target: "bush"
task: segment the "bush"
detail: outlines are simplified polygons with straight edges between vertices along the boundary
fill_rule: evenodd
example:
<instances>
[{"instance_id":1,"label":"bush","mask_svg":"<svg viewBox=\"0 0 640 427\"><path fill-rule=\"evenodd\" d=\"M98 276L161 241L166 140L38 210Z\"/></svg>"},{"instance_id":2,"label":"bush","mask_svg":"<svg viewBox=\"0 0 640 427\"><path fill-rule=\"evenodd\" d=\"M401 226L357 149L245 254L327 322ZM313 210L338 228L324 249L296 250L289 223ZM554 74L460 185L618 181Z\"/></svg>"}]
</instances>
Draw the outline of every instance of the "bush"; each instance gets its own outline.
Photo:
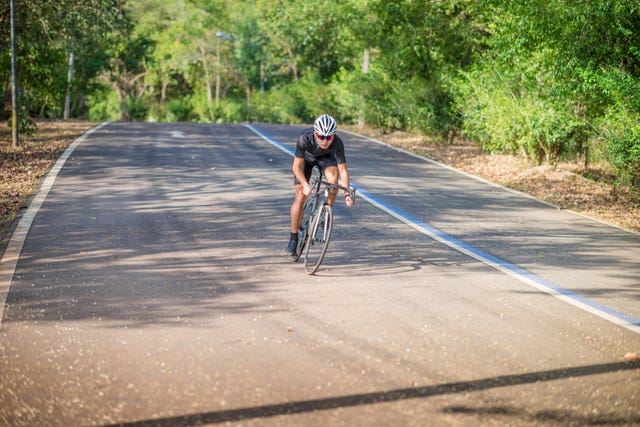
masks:
<instances>
[{"instance_id":1,"label":"bush","mask_svg":"<svg viewBox=\"0 0 640 427\"><path fill-rule=\"evenodd\" d=\"M640 114L622 108L616 110L612 110L601 120L602 137L605 142L607 159L614 168L623 182L630 183L636 186L640 186Z\"/></svg>"},{"instance_id":2,"label":"bush","mask_svg":"<svg viewBox=\"0 0 640 427\"><path fill-rule=\"evenodd\" d=\"M255 121L269 122L290 124L301 123L303 120L295 115L295 110L298 108L296 100L288 94L286 88L274 88L267 92L256 94L253 98L250 113L250 118Z\"/></svg>"},{"instance_id":3,"label":"bush","mask_svg":"<svg viewBox=\"0 0 640 427\"><path fill-rule=\"evenodd\" d=\"M292 124L312 122L316 117L323 113L335 115L337 110L334 101L333 95L328 85L323 84L315 73L309 72L299 80L277 88L273 88L267 92L256 94L253 98L249 116L252 120Z\"/></svg>"},{"instance_id":4,"label":"bush","mask_svg":"<svg viewBox=\"0 0 640 427\"><path fill-rule=\"evenodd\" d=\"M481 142L485 150L492 152L506 152L514 154L522 154L539 164L544 162L553 163L564 157L575 157L582 154L589 134L587 121L577 113L579 101L556 95L562 91L549 71L542 70L539 64L545 61L537 56L507 67L502 67L497 63L490 61L461 76L453 85L455 92L455 107L461 118L463 134Z\"/></svg>"},{"instance_id":5,"label":"bush","mask_svg":"<svg viewBox=\"0 0 640 427\"><path fill-rule=\"evenodd\" d=\"M246 101L232 98L227 98L220 100L217 116L217 123L236 123L244 121L247 115Z\"/></svg>"},{"instance_id":6,"label":"bush","mask_svg":"<svg viewBox=\"0 0 640 427\"><path fill-rule=\"evenodd\" d=\"M181 122L188 121L192 112L192 108L188 98L170 99L165 105L165 112L164 121L171 122Z\"/></svg>"},{"instance_id":7,"label":"bush","mask_svg":"<svg viewBox=\"0 0 640 427\"><path fill-rule=\"evenodd\" d=\"M461 74L461 78L454 83L454 107L462 119L462 131L463 135L480 142L485 150L489 152L502 152L515 153L519 151L518 140L525 133L522 117L518 112L521 108L518 100L508 86L481 67L469 73Z\"/></svg>"},{"instance_id":8,"label":"bush","mask_svg":"<svg viewBox=\"0 0 640 427\"><path fill-rule=\"evenodd\" d=\"M403 129L406 125L406 120L402 113L404 109L399 102L401 99L396 91L403 85L396 84L391 77L386 73L374 67L367 74L363 76L363 85L365 89L361 92L365 101L365 108L367 119L369 124L382 127L388 129Z\"/></svg>"},{"instance_id":9,"label":"bush","mask_svg":"<svg viewBox=\"0 0 640 427\"><path fill-rule=\"evenodd\" d=\"M327 87L328 95L331 100L331 110L339 124L342 123L356 124L360 116L360 112L365 107L364 86L363 88L362 73L359 71L348 71L343 68L335 75L333 80Z\"/></svg>"},{"instance_id":10,"label":"bush","mask_svg":"<svg viewBox=\"0 0 640 427\"><path fill-rule=\"evenodd\" d=\"M131 96L126 96L126 107L128 115L128 119L132 121L146 121L149 113L149 105L143 99Z\"/></svg>"},{"instance_id":11,"label":"bush","mask_svg":"<svg viewBox=\"0 0 640 427\"><path fill-rule=\"evenodd\" d=\"M118 96L116 92L107 87L102 86L93 91L90 91L87 96L88 120L97 122L106 121L116 121L120 119L120 113Z\"/></svg>"}]
</instances>

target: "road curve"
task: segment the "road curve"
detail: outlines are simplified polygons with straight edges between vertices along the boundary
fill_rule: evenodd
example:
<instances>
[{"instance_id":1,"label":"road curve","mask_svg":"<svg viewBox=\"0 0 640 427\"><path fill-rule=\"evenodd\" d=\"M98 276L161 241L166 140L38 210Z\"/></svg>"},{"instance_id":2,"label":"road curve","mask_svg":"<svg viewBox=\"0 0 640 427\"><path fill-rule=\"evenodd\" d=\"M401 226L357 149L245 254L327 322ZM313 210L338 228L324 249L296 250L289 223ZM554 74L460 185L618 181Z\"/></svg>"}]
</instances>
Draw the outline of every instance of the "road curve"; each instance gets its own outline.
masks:
<instances>
[{"instance_id":1,"label":"road curve","mask_svg":"<svg viewBox=\"0 0 640 427\"><path fill-rule=\"evenodd\" d=\"M336 205L336 223L328 257L318 274L310 278L284 255L292 190L290 149L301 127L261 124L227 125L111 123L89 134L70 154L34 216L7 286L0 328L0 424L14 426L134 426L215 425L442 425L640 425L640 361L627 359L640 352L640 335L633 329L640 314L640 237L564 211L353 134L344 133L352 179L377 205L362 200L352 209ZM447 243L447 239L526 273L612 315L611 320L532 285ZM401 220L402 215L446 237L440 240Z\"/></svg>"}]
</instances>

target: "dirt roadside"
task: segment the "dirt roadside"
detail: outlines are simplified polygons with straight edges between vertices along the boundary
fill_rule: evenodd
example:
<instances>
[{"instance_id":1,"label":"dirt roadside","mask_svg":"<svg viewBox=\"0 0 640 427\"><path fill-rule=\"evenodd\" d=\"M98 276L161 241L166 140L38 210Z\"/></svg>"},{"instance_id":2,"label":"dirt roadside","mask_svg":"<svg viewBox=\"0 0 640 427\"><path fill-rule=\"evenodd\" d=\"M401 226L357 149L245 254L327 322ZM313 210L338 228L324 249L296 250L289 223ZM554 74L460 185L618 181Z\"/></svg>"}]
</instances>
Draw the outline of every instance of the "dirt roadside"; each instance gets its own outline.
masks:
<instances>
[{"instance_id":1,"label":"dirt roadside","mask_svg":"<svg viewBox=\"0 0 640 427\"><path fill-rule=\"evenodd\" d=\"M426 144L426 138L402 132L382 133L372 130L361 131L356 128L348 129L448 165L498 184L529 194L563 209L568 209L631 231L640 232L640 189L614 185L605 179L597 180L589 179L584 176L607 177L604 172L596 167L586 171L576 164L566 163L553 166L534 166L515 156L487 154L471 143L443 144ZM28 204L28 200L37 189L42 178L68 145L96 124L83 121L39 121L37 125L37 132L31 137L23 137L19 149L11 148L10 130L6 126L0 127L0 242L5 243L17 216Z\"/></svg>"}]
</instances>

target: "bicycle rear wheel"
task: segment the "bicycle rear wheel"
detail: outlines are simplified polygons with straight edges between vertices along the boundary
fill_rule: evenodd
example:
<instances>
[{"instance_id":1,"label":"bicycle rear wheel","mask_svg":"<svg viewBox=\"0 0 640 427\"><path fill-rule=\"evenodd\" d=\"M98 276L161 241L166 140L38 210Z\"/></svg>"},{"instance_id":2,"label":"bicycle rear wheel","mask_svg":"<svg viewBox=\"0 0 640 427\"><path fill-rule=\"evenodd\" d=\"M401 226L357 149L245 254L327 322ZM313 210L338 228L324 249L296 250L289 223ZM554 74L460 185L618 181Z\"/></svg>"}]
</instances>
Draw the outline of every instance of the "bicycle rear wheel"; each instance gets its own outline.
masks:
<instances>
[{"instance_id":1,"label":"bicycle rear wheel","mask_svg":"<svg viewBox=\"0 0 640 427\"><path fill-rule=\"evenodd\" d=\"M310 275L315 273L318 269L323 260L329 244L332 228L332 210L331 206L325 204L320 208L312 219L311 225L305 248L305 257L304 262L305 268L305 272Z\"/></svg>"}]
</instances>

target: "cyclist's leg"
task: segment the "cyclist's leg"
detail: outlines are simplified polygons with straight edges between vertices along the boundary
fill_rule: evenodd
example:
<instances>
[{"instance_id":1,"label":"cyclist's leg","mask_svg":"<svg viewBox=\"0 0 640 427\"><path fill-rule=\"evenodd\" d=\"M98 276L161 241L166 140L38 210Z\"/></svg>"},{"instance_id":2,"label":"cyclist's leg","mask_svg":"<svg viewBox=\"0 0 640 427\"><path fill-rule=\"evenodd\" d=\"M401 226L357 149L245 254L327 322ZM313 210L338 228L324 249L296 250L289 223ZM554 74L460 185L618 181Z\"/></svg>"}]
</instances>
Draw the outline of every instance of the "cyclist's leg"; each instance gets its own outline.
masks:
<instances>
[{"instance_id":1,"label":"cyclist's leg","mask_svg":"<svg viewBox=\"0 0 640 427\"><path fill-rule=\"evenodd\" d=\"M290 237L285 251L289 255L294 257L294 260L297 260L297 256L299 256L298 249L298 230L300 226L303 212L303 208L306 198L303 192L302 184L294 177L294 182L295 196L290 208ZM306 163L303 167L303 171L307 174L306 167Z\"/></svg>"},{"instance_id":2,"label":"cyclist's leg","mask_svg":"<svg viewBox=\"0 0 640 427\"><path fill-rule=\"evenodd\" d=\"M303 192L302 184L295 184L295 195L294 200L291 206L290 213L290 228L291 233L296 233L300 225L303 211L303 207L306 197Z\"/></svg>"},{"instance_id":3,"label":"cyclist's leg","mask_svg":"<svg viewBox=\"0 0 640 427\"><path fill-rule=\"evenodd\" d=\"M303 212L303 207L306 197L303 192L302 184L294 177L295 196L290 211L290 219L291 233L296 233L300 225ZM313 164L305 160L303 167L303 171L306 179L309 180L312 172Z\"/></svg>"},{"instance_id":4,"label":"cyclist's leg","mask_svg":"<svg viewBox=\"0 0 640 427\"><path fill-rule=\"evenodd\" d=\"M337 166L337 162L336 157L332 155L322 159L321 164L322 169L326 180L327 181L333 184L338 184L339 176L339 172ZM339 190L335 189L330 192L328 199L328 203L331 207L335 199L338 191Z\"/></svg>"}]
</instances>

